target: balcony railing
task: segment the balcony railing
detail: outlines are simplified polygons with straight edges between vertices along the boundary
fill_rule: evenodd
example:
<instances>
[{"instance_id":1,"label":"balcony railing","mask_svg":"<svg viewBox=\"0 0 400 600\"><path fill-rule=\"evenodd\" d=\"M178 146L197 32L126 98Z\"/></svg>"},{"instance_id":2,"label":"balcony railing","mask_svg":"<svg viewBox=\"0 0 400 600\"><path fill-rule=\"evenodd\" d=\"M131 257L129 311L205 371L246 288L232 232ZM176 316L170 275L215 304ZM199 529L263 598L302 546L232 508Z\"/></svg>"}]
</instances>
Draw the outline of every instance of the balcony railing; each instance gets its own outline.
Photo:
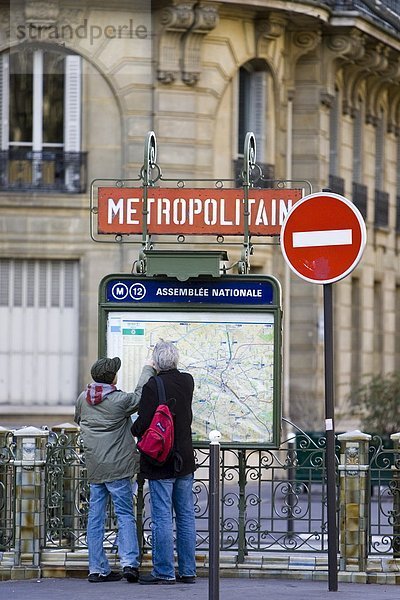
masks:
<instances>
[{"instance_id":1,"label":"balcony railing","mask_svg":"<svg viewBox=\"0 0 400 600\"><path fill-rule=\"evenodd\" d=\"M250 175L250 179L254 186L258 188L269 188L274 187L275 183L274 184L275 169L274 165L270 164L257 162L257 167L254 168ZM243 184L243 158L239 158L234 160L233 164L235 181L235 185L240 188Z\"/></svg>"},{"instance_id":2,"label":"balcony railing","mask_svg":"<svg viewBox=\"0 0 400 600\"><path fill-rule=\"evenodd\" d=\"M380 190L375 190L375 214L374 221L375 227L388 227L389 221L389 194Z\"/></svg>"},{"instance_id":3,"label":"balcony railing","mask_svg":"<svg viewBox=\"0 0 400 600\"><path fill-rule=\"evenodd\" d=\"M333 193L335 193L344 196L345 194L345 183L343 178L333 175L329 175L329 187Z\"/></svg>"},{"instance_id":4,"label":"balcony railing","mask_svg":"<svg viewBox=\"0 0 400 600\"><path fill-rule=\"evenodd\" d=\"M377 26L390 31L400 37L400 0L323 0L322 4L328 5L332 9L333 13L356 12L373 22Z\"/></svg>"},{"instance_id":5,"label":"balcony railing","mask_svg":"<svg viewBox=\"0 0 400 600\"><path fill-rule=\"evenodd\" d=\"M86 189L86 168L87 154L83 152L65 152L46 150L39 152L35 152L29 149L18 148L0 152L0 191L20 191L27 192L38 191L48 193L54 192L63 193L84 193Z\"/></svg>"},{"instance_id":6,"label":"balcony railing","mask_svg":"<svg viewBox=\"0 0 400 600\"><path fill-rule=\"evenodd\" d=\"M354 205L360 210L361 214L366 221L367 218L367 209L368 191L367 186L353 181L352 188L352 198Z\"/></svg>"}]
</instances>

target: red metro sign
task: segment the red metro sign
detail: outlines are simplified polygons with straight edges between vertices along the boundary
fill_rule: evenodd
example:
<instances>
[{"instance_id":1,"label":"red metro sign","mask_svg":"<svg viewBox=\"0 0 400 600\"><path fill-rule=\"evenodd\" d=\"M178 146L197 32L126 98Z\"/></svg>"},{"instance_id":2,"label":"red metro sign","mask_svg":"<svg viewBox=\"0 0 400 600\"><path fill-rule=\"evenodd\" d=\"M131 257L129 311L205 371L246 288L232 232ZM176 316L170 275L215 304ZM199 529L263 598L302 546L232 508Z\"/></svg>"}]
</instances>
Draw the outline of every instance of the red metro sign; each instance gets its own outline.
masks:
<instances>
[{"instance_id":1,"label":"red metro sign","mask_svg":"<svg viewBox=\"0 0 400 600\"><path fill-rule=\"evenodd\" d=\"M149 234L183 235L243 235L244 227L244 204L243 189L221 188L204 189L194 188L163 188L149 187L147 202L147 230ZM141 234L143 227L143 188L98 187L98 234ZM256 236L279 235L282 224L291 208L303 195L303 189L257 189L251 188L248 193L249 233Z\"/></svg>"},{"instance_id":2,"label":"red metro sign","mask_svg":"<svg viewBox=\"0 0 400 600\"><path fill-rule=\"evenodd\" d=\"M361 259L366 243L366 226L361 214L354 204L344 197L336 194L320 192L306 196L292 207L282 227L281 234L281 246L284 258L291 269L301 278L311 283L326 284L336 282L347 276L356 266Z\"/></svg>"}]
</instances>

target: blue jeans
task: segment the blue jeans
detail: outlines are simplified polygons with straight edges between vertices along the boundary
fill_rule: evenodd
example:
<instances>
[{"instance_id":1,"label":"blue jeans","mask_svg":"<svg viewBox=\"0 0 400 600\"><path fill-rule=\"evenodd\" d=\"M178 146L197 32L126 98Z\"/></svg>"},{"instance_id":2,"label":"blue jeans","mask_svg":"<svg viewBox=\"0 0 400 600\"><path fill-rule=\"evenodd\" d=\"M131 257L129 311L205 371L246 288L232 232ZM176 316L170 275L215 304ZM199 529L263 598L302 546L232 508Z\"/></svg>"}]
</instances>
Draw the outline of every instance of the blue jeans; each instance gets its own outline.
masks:
<instances>
[{"instance_id":1,"label":"blue jeans","mask_svg":"<svg viewBox=\"0 0 400 600\"><path fill-rule=\"evenodd\" d=\"M174 510L176 525L176 547L178 559L178 571L180 576L195 576L196 572L195 554L196 538L193 491L193 473L189 475L175 478L156 480L149 480L152 526L153 576L165 579L175 579L174 558L173 515Z\"/></svg>"},{"instance_id":2,"label":"blue jeans","mask_svg":"<svg viewBox=\"0 0 400 600\"><path fill-rule=\"evenodd\" d=\"M87 531L87 537L89 560L89 573L100 573L105 575L109 573L111 569L103 547L105 528L106 508L109 495L112 499L118 524L118 553L122 567L129 566L137 567L139 563L139 552L136 525L133 509L132 487L130 478L125 478L120 480L98 484L90 484L90 498Z\"/></svg>"}]
</instances>

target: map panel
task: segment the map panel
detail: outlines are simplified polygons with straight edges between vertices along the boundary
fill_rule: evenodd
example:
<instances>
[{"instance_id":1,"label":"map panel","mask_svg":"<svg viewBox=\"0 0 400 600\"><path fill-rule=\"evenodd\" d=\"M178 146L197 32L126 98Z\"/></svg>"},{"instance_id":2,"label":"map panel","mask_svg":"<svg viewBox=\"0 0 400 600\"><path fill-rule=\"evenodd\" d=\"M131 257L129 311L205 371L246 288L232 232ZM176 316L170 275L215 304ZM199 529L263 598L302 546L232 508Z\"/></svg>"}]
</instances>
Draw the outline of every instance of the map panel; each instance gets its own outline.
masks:
<instances>
[{"instance_id":1,"label":"map panel","mask_svg":"<svg viewBox=\"0 0 400 600\"><path fill-rule=\"evenodd\" d=\"M210 430L217 429L222 433L221 443L269 444L273 441L274 337L274 318L273 314L205 313L169 313L164 315L144 311L139 313L117 312L108 314L107 331L107 356L121 356L122 364L118 384L120 388L128 391L134 389L146 358L151 356L152 349L160 338L175 342L180 354L179 369L191 373L195 381L192 428L194 441L207 441Z\"/></svg>"}]
</instances>

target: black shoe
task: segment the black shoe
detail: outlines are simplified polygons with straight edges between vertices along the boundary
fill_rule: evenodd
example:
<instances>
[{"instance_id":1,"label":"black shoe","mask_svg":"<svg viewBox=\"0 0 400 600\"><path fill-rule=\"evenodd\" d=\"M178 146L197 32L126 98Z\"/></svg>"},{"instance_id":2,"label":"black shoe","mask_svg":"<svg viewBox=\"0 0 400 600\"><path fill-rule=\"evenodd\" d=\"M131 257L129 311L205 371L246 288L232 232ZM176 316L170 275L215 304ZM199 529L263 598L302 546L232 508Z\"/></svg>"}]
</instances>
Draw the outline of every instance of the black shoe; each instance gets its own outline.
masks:
<instances>
[{"instance_id":1,"label":"black shoe","mask_svg":"<svg viewBox=\"0 0 400 600\"><path fill-rule=\"evenodd\" d=\"M139 584L145 585L170 584L175 584L177 580L173 579L168 579L158 578L154 576L151 574L144 574L146 575L141 575L139 579Z\"/></svg>"},{"instance_id":2,"label":"black shoe","mask_svg":"<svg viewBox=\"0 0 400 600\"><path fill-rule=\"evenodd\" d=\"M130 566L125 566L123 569L123 577L130 583L135 583L138 581L139 577L139 573L138 568Z\"/></svg>"},{"instance_id":3,"label":"black shoe","mask_svg":"<svg viewBox=\"0 0 400 600\"><path fill-rule=\"evenodd\" d=\"M180 583L190 584L194 584L196 581L196 576L187 576L183 575L183 576L177 574L176 577L176 581Z\"/></svg>"},{"instance_id":4,"label":"black shoe","mask_svg":"<svg viewBox=\"0 0 400 600\"><path fill-rule=\"evenodd\" d=\"M120 581L122 578L122 574L117 572L111 571L106 575L104 575L100 573L93 573L89 574L88 579L89 582L111 582Z\"/></svg>"}]
</instances>

